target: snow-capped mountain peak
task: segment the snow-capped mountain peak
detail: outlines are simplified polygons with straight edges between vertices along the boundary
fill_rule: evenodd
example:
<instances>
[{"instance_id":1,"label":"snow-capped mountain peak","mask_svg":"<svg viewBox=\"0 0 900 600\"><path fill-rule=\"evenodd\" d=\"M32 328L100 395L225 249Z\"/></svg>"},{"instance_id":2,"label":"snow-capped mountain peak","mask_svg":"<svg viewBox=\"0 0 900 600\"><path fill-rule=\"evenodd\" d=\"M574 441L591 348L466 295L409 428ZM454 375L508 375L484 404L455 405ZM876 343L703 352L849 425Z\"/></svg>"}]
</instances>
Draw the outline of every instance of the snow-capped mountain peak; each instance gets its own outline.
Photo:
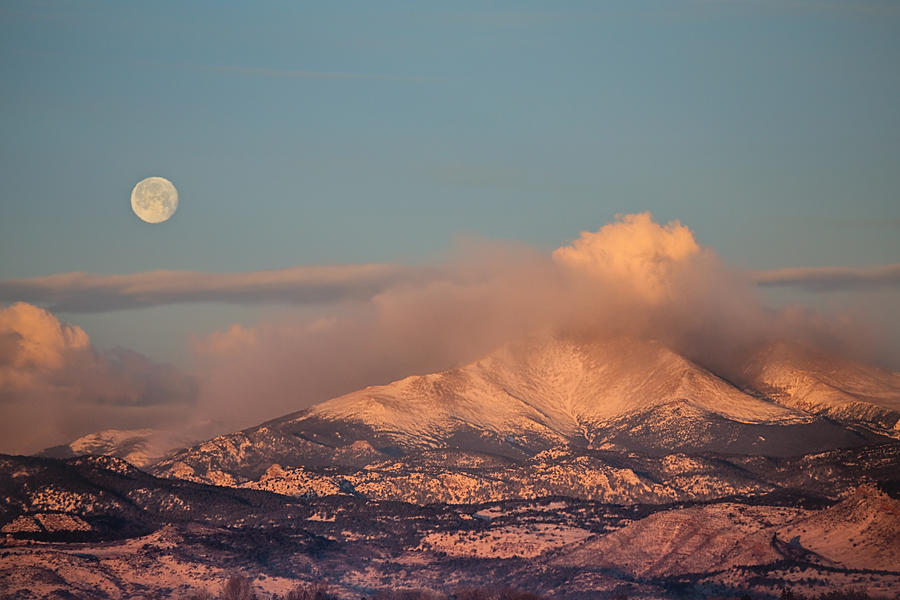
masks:
<instances>
[{"instance_id":1,"label":"snow-capped mountain peak","mask_svg":"<svg viewBox=\"0 0 900 600\"><path fill-rule=\"evenodd\" d=\"M885 435L900 437L900 374L829 355L817 350L783 342L769 346L757 354L745 367L745 377L753 387L782 405L825 417L844 423L869 427Z\"/></svg>"},{"instance_id":2,"label":"snow-capped mountain peak","mask_svg":"<svg viewBox=\"0 0 900 600\"><path fill-rule=\"evenodd\" d=\"M680 401L702 412L743 423L808 423L809 415L748 394L657 342L621 339L587 343L561 338L532 339L507 345L479 361L442 373L409 377L387 385L366 388L315 406L308 415L328 420L352 420L404 438L425 440L443 436L462 423L480 429L503 434L519 434L531 429L562 439L585 436L585 430L612 419Z\"/></svg>"}]
</instances>

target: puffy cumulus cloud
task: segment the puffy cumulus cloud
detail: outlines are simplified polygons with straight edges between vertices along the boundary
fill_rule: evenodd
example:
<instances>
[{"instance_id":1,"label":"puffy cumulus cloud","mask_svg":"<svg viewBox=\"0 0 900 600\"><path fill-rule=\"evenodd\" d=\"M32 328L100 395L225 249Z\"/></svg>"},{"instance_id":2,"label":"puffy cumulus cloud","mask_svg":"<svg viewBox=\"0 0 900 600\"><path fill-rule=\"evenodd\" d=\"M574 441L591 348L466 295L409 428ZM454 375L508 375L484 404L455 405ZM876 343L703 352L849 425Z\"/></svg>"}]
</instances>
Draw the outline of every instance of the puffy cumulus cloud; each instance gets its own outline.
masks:
<instances>
[{"instance_id":1,"label":"puffy cumulus cloud","mask_svg":"<svg viewBox=\"0 0 900 600\"><path fill-rule=\"evenodd\" d=\"M0 311L0 376L0 389L25 381L30 377L43 372L59 369L65 361L67 354L80 352L88 348L90 344L87 334L79 327L60 323L53 315L46 311L25 303L18 303Z\"/></svg>"},{"instance_id":2,"label":"puffy cumulus cloud","mask_svg":"<svg viewBox=\"0 0 900 600\"><path fill-rule=\"evenodd\" d=\"M51 445L66 443L83 434L106 428L135 428L175 423L191 411L196 395L196 386L192 379L170 366L158 364L137 353L122 349L101 353L93 347L87 334L79 327L62 323L47 310L25 303L16 303L0 311L0 452L33 452Z\"/></svg>"},{"instance_id":3,"label":"puffy cumulus cloud","mask_svg":"<svg viewBox=\"0 0 900 600\"><path fill-rule=\"evenodd\" d=\"M505 342L541 331L590 338L629 336L658 339L703 365L739 382L744 358L762 344L786 338L865 358L872 338L857 320L844 315L831 319L808 309L769 310L758 298L760 275L731 268L696 240L689 228L677 222L658 224L648 213L625 216L550 253L522 245L468 241L439 263L416 267L328 267L200 277L195 281L181 272L156 272L144 275L30 282L46 302L89 309L94 298L115 308L194 299L288 304L277 313L253 325L239 324L193 341L195 360L193 379L127 351L97 353L81 329L59 323L51 313L22 303L0 312L0 434L8 450L27 451L70 440L82 434L107 428L134 429L150 427L199 431L201 419L216 419L205 435L257 424L361 387L458 366L486 354ZM768 280L802 279L796 272ZM304 304L303 312L291 310L290 305Z\"/></svg>"},{"instance_id":4,"label":"puffy cumulus cloud","mask_svg":"<svg viewBox=\"0 0 900 600\"><path fill-rule=\"evenodd\" d=\"M558 263L600 279L606 284L621 289L627 286L629 293L643 300L657 303L665 301L675 292L674 285L680 272L691 267L693 263L705 254L689 229L676 220L664 225L655 224L649 212L620 216L617 222L606 225L596 232L582 232L581 237L570 244L553 251L553 259Z\"/></svg>"},{"instance_id":5,"label":"puffy cumulus cloud","mask_svg":"<svg viewBox=\"0 0 900 600\"><path fill-rule=\"evenodd\" d=\"M585 232L576 240L550 254L517 244L468 243L429 271L430 276L390 285L367 300L338 306L309 319L293 318L287 312L251 327L239 325L195 341L201 390L201 406L234 416L233 427L245 426L300 409L345 392L411 375L447 369L474 360L506 342L538 331L585 337L632 336L659 339L694 360L733 379L740 378L742 358L762 344L784 337L848 352L867 347L858 322L828 319L808 310L768 310L759 299L753 276L725 266L713 251L700 245L688 228L677 222L660 225L646 213L622 216L595 232Z\"/></svg>"}]
</instances>

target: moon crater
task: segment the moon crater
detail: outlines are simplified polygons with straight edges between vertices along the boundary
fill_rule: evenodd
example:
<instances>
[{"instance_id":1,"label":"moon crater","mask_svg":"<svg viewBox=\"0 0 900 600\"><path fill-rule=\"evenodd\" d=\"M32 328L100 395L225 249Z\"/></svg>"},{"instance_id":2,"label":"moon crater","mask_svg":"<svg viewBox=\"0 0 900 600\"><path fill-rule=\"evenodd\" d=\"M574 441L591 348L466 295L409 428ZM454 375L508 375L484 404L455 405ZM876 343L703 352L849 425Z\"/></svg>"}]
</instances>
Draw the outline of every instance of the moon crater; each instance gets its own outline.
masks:
<instances>
[{"instance_id":1,"label":"moon crater","mask_svg":"<svg viewBox=\"0 0 900 600\"><path fill-rule=\"evenodd\" d=\"M174 185L167 179L160 177L149 177L139 182L134 188L131 195L131 205L135 214L143 221L154 224L166 221L174 214L178 206L178 192Z\"/></svg>"}]
</instances>

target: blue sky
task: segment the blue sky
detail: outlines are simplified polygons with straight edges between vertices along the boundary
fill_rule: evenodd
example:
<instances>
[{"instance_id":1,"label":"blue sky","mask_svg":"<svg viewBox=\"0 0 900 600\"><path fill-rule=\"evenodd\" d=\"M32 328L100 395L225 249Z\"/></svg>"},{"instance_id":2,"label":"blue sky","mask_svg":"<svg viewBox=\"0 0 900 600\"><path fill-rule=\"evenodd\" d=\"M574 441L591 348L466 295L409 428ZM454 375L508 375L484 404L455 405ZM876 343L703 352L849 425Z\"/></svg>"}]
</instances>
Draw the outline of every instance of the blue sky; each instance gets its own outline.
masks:
<instances>
[{"instance_id":1,"label":"blue sky","mask_svg":"<svg viewBox=\"0 0 900 600\"><path fill-rule=\"evenodd\" d=\"M550 250L620 214L651 210L658 222L679 219L731 263L752 268L876 265L900 262L900 5L894 2L669 0L656 2L368 3L5 2L0 9L0 280L67 272L130 273L163 268L226 272L333 263L424 262L445 252L459 236L513 239ZM99 344L132 346L161 356L183 343L185 324L208 330L257 315L257 307L193 305L63 316L84 326ZM131 213L128 198L134 183L150 175L166 176L178 187L182 204L171 222L148 227ZM898 298L894 292L870 302L883 309Z\"/></svg>"}]
</instances>

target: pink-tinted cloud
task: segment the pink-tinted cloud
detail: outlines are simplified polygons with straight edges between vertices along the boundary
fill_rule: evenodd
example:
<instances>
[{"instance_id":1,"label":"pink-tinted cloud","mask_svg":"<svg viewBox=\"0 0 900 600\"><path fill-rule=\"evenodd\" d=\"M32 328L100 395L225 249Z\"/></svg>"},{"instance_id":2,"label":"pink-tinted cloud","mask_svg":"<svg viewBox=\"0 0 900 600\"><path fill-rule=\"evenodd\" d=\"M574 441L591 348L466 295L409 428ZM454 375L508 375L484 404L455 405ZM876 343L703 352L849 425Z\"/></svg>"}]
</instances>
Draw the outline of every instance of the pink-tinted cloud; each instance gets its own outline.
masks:
<instances>
[{"instance_id":1,"label":"pink-tinted cloud","mask_svg":"<svg viewBox=\"0 0 900 600\"><path fill-rule=\"evenodd\" d=\"M673 293L672 284L679 271L688 267L703 256L703 251L688 228L677 221L664 225L656 224L649 213L621 216L617 222L606 225L596 232L582 232L581 236L569 245L560 248L553 252L554 261L569 268L582 271L590 277L601 279L605 284L617 287L627 286L632 294L643 299L654 302L664 302Z\"/></svg>"},{"instance_id":2,"label":"pink-tinted cloud","mask_svg":"<svg viewBox=\"0 0 900 600\"><path fill-rule=\"evenodd\" d=\"M170 270L161 270L121 275L102 275L80 272L65 273L42 277L0 281L0 302L31 302L57 312L99 312L179 303L214 302L241 304L321 305L345 301L368 301L380 294L406 285L417 286L468 276L472 272L461 272L452 263L424 266L376 264L309 266L237 273L216 273ZM666 225L656 224L648 213L624 216L596 232L585 232L569 245L557 249L552 257L555 264L618 285L627 281L633 287L632 292L644 298L666 296L675 273L688 269L692 263L712 260L714 253L701 247L687 227L675 221ZM764 286L792 286L814 291L900 287L900 264L875 267L850 268L838 267L778 269L747 273L748 280Z\"/></svg>"},{"instance_id":3,"label":"pink-tinted cloud","mask_svg":"<svg viewBox=\"0 0 900 600\"><path fill-rule=\"evenodd\" d=\"M345 305L308 320L283 315L251 326L238 325L195 342L201 385L201 405L227 405L238 427L294 411L342 393L408 376L451 368L477 358L508 341L533 333L558 332L578 336L632 336L657 338L704 365L735 378L740 376L742 358L761 345L780 338L794 339L862 356L869 342L865 329L853 321L829 320L812 311L792 309L774 312L761 304L753 278L722 263L711 249L702 247L688 228L677 222L661 225L646 214L624 216L595 232L583 232L578 239L548 255L523 246L496 244L470 244L431 270L429 277L386 288L366 302Z\"/></svg>"},{"instance_id":4,"label":"pink-tinted cloud","mask_svg":"<svg viewBox=\"0 0 900 600\"><path fill-rule=\"evenodd\" d=\"M193 379L168 366L155 363L136 353L122 349L99 353L92 347L88 335L79 327L62 323L48 311L25 303L16 303L0 311L0 452L33 452L51 445L66 443L83 434L105 428L129 428L167 426L177 422L193 410L197 390Z\"/></svg>"},{"instance_id":5,"label":"pink-tinted cloud","mask_svg":"<svg viewBox=\"0 0 900 600\"><path fill-rule=\"evenodd\" d=\"M796 287L809 291L862 290L886 287L900 287L900 264L893 264L870 267L812 267L775 269L752 272L752 277L758 284L766 286Z\"/></svg>"},{"instance_id":6,"label":"pink-tinted cloud","mask_svg":"<svg viewBox=\"0 0 900 600\"><path fill-rule=\"evenodd\" d=\"M27 281L45 302L88 308L91 298L119 308L164 302L221 299L239 302L323 302L311 319L309 309L293 312L288 308L255 324L238 324L194 341L198 395L194 404L190 379L126 351L101 355L91 348L84 331L61 324L48 312L23 304L10 308L0 334L0 361L5 367L0 394L9 434L34 448L50 440L105 428L184 427L215 416L219 432L236 429L302 409L337 395L410 375L445 370L471 361L516 338L547 332L586 337L627 336L658 339L705 366L734 379L741 377L743 358L763 344L784 338L819 345L856 358L866 357L872 336L856 319L827 317L807 309L770 310L758 298L760 275L730 268L680 223L657 224L647 213L625 216L548 254L523 245L470 242L439 263L414 268L379 266L306 268L253 274L220 275L172 272L106 277L76 275ZM37 422L48 429L30 436L21 432L23 422Z\"/></svg>"},{"instance_id":7,"label":"pink-tinted cloud","mask_svg":"<svg viewBox=\"0 0 900 600\"><path fill-rule=\"evenodd\" d=\"M425 276L425 270L413 267L379 264L358 265L306 266L240 273L214 273L187 271L161 270L123 275L101 275L79 272L67 273L35 278L0 281L0 301L23 301L40 304L54 311L79 312L98 312L165 304L202 302L314 304L346 299L365 299L390 286Z\"/></svg>"}]
</instances>

